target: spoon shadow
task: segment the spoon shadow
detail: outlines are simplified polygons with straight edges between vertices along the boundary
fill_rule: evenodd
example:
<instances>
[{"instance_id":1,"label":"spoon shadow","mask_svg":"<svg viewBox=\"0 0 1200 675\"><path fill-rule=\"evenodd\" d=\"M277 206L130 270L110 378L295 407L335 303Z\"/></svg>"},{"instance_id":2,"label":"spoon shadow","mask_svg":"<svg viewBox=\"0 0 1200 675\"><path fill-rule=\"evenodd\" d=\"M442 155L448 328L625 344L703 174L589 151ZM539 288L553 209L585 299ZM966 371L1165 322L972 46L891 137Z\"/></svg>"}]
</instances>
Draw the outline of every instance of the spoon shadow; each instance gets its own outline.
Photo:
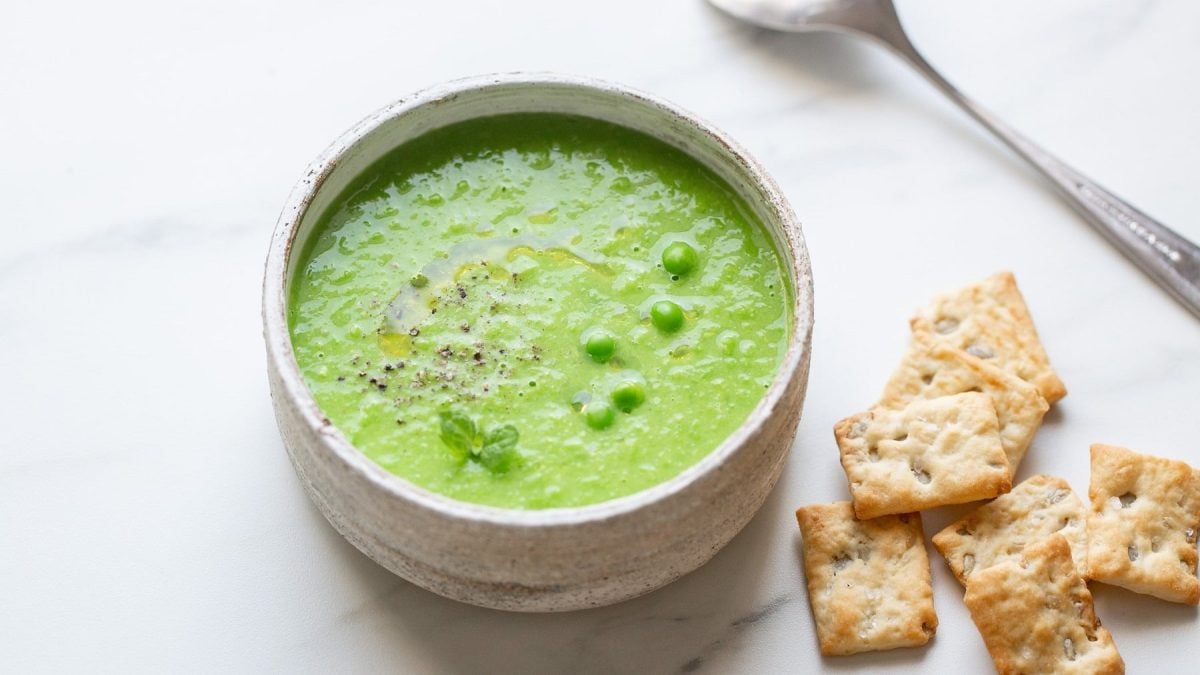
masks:
<instances>
[{"instance_id":1,"label":"spoon shadow","mask_svg":"<svg viewBox=\"0 0 1200 675\"><path fill-rule=\"evenodd\" d=\"M880 65L891 57L873 46L849 36L815 32L807 33L790 33L755 27L722 14L720 20L738 25L729 35L729 39L746 53L754 55L769 69L793 80L797 84L811 84L814 79L827 86L849 90L886 88L891 81Z\"/></svg>"},{"instance_id":2,"label":"spoon shadow","mask_svg":"<svg viewBox=\"0 0 1200 675\"><path fill-rule=\"evenodd\" d=\"M739 45L765 70L784 80L783 85L796 87L798 91L815 86L826 93L869 93L888 106L911 109L956 138L997 159L999 169L1021 176L1033 183L1043 185L1040 176L1033 169L1018 161L1002 143L983 132L958 109L924 81L922 77L883 47L864 38L827 32L783 32L752 26L713 8L720 21L736 25L728 32L728 39Z\"/></svg>"}]
</instances>

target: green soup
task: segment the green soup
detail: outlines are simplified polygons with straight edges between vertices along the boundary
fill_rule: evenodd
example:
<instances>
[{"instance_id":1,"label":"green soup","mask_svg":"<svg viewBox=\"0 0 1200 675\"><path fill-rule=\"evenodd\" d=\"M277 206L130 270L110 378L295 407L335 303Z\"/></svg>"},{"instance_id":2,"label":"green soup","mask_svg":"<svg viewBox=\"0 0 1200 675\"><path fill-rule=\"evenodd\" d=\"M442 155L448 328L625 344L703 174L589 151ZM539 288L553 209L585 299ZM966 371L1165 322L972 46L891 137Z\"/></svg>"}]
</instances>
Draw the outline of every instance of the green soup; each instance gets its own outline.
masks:
<instances>
[{"instance_id":1,"label":"green soup","mask_svg":"<svg viewBox=\"0 0 1200 675\"><path fill-rule=\"evenodd\" d=\"M773 240L730 187L696 160L649 136L597 120L557 114L515 114L468 121L437 130L407 143L366 171L324 213L304 252L290 291L289 316L294 352L304 377L326 415L357 448L386 469L430 490L464 501L526 509L585 505L627 495L669 479L708 454L739 426L765 393L788 345L792 293Z\"/></svg>"}]
</instances>

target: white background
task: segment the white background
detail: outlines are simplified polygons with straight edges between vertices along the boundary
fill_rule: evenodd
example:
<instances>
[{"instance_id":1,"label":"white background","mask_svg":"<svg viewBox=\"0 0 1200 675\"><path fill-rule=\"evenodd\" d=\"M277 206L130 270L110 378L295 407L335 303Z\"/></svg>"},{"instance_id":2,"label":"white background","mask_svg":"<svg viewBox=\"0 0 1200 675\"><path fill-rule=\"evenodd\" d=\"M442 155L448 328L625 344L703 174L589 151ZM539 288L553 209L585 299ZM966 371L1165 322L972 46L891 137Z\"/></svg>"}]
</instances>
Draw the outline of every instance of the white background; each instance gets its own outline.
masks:
<instances>
[{"instance_id":1,"label":"white background","mask_svg":"<svg viewBox=\"0 0 1200 675\"><path fill-rule=\"evenodd\" d=\"M823 661L816 653L792 510L803 503L846 498L830 426L873 402L904 348L909 313L935 293L1007 268L1015 271L1069 395L1048 417L1019 473L1053 472L1086 492L1088 444L1099 440L1200 463L1200 325L1094 234L1029 170L882 50L841 37L769 34L735 24L697 1L519 2L6 2L0 12L0 646L0 670L227 670L469 672L629 672L987 671L991 665L944 562L931 553L941 628L929 647ZM651 91L698 113L739 139L777 178L806 228L816 283L816 328L809 402L782 482L746 531L704 568L661 591L618 606L567 615L515 615L473 608L435 597L388 574L342 540L305 499L276 434L267 393L259 314L260 269L278 209L309 159L366 113L422 86L463 75L525 69L597 76ZM1035 140L1193 239L1200 239L1200 126L1200 3L1188 1L899 1L900 12L920 49L954 81ZM1099 613L1134 672L1194 672L1197 610L1093 584ZM957 512L946 510L925 517L931 533Z\"/></svg>"}]
</instances>

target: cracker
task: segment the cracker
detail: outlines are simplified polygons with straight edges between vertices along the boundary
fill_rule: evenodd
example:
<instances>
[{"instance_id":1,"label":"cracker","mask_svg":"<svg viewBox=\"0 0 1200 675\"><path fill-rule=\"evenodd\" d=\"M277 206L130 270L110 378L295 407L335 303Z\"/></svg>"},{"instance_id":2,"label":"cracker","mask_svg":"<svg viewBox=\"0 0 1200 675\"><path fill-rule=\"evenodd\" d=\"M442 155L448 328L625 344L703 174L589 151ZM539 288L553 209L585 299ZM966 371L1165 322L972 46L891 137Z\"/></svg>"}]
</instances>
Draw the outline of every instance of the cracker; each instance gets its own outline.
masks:
<instances>
[{"instance_id":1,"label":"cracker","mask_svg":"<svg viewBox=\"0 0 1200 675\"><path fill-rule=\"evenodd\" d=\"M920 514L893 515L869 520L856 520L850 501L801 507L796 513L804 542L804 561L808 592L822 655L841 655L925 644L936 632L937 618L934 610L929 562L924 546Z\"/></svg>"},{"instance_id":2,"label":"cracker","mask_svg":"<svg viewBox=\"0 0 1200 675\"><path fill-rule=\"evenodd\" d=\"M876 409L838 421L834 429L857 517L865 519L889 514L906 513L949 504L956 504L994 497L1011 489L1010 469L999 437L997 416L990 395L970 392L927 400L915 400L902 410Z\"/></svg>"},{"instance_id":3,"label":"cracker","mask_svg":"<svg viewBox=\"0 0 1200 675\"><path fill-rule=\"evenodd\" d=\"M977 572L967 585L964 600L999 673L1124 673L1124 664L1109 633L1096 617L1090 592L1072 560L1070 546L1062 535L1054 535L1028 549L1021 560L1009 560Z\"/></svg>"},{"instance_id":4,"label":"cracker","mask_svg":"<svg viewBox=\"0 0 1200 675\"><path fill-rule=\"evenodd\" d=\"M1049 406L1037 388L1012 374L988 364L960 350L936 344L930 337L922 333L914 333L908 352L886 386L878 407L901 410L914 400L935 398L976 390L991 396L998 418L1001 440L1009 465L1010 475L1014 475Z\"/></svg>"},{"instance_id":5,"label":"cracker","mask_svg":"<svg viewBox=\"0 0 1200 675\"><path fill-rule=\"evenodd\" d=\"M1064 479L1044 475L1035 475L1015 486L1012 491L976 509L937 533L931 540L958 579L965 586L974 574L1001 562L1018 560L1027 547L1056 534L1063 536L1069 545L1079 574L1086 578L1088 549L1085 506Z\"/></svg>"},{"instance_id":6,"label":"cracker","mask_svg":"<svg viewBox=\"0 0 1200 675\"><path fill-rule=\"evenodd\" d=\"M1066 388L1051 366L1028 309L1011 272L1004 271L953 292L937 296L930 305L920 310L910 321L912 331L925 333L941 344L962 350L1014 374L1037 387L1047 402L1052 404L1066 395Z\"/></svg>"},{"instance_id":7,"label":"cracker","mask_svg":"<svg viewBox=\"0 0 1200 675\"><path fill-rule=\"evenodd\" d=\"M1200 471L1183 462L1140 454L1122 447L1094 444L1091 448L1090 510L1087 523L1089 532L1088 566L1090 578L1170 601L1195 605L1200 603L1200 582L1197 578L1197 533L1200 528Z\"/></svg>"}]
</instances>

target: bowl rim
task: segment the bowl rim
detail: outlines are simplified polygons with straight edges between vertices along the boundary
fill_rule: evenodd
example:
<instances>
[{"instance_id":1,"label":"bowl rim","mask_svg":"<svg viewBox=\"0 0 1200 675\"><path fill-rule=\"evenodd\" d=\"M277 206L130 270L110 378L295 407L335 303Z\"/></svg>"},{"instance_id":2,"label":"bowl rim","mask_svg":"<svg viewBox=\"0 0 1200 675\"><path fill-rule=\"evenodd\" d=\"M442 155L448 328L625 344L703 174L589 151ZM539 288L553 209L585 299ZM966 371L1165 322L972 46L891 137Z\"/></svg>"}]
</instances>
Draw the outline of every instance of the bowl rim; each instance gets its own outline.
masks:
<instances>
[{"instance_id":1,"label":"bowl rim","mask_svg":"<svg viewBox=\"0 0 1200 675\"><path fill-rule=\"evenodd\" d=\"M306 426L317 434L321 448L391 498L396 498L458 520L520 528L543 528L579 525L618 518L678 494L718 468L751 437L755 435L780 404L790 379L801 376L810 353L814 311L811 263L801 228L788 202L772 177L743 147L707 121L674 104L637 89L591 77L545 72L518 71L465 77L429 86L372 112L332 142L309 165L289 195L273 232L264 269L262 313L268 365L276 374L282 390L274 395L286 397ZM299 226L317 193L345 156L361 139L393 118L417 108L452 100L461 94L486 89L525 85L593 90L625 101L624 105L642 106L683 123L716 144L766 198L767 206L782 230L782 254L787 260L793 283L793 318L788 347L767 390L739 427L704 457L671 478L628 495L588 505L529 510L464 502L429 490L384 469L352 444L323 413L304 380L293 352L287 318L289 259L302 251L304 242L297 241Z\"/></svg>"}]
</instances>

